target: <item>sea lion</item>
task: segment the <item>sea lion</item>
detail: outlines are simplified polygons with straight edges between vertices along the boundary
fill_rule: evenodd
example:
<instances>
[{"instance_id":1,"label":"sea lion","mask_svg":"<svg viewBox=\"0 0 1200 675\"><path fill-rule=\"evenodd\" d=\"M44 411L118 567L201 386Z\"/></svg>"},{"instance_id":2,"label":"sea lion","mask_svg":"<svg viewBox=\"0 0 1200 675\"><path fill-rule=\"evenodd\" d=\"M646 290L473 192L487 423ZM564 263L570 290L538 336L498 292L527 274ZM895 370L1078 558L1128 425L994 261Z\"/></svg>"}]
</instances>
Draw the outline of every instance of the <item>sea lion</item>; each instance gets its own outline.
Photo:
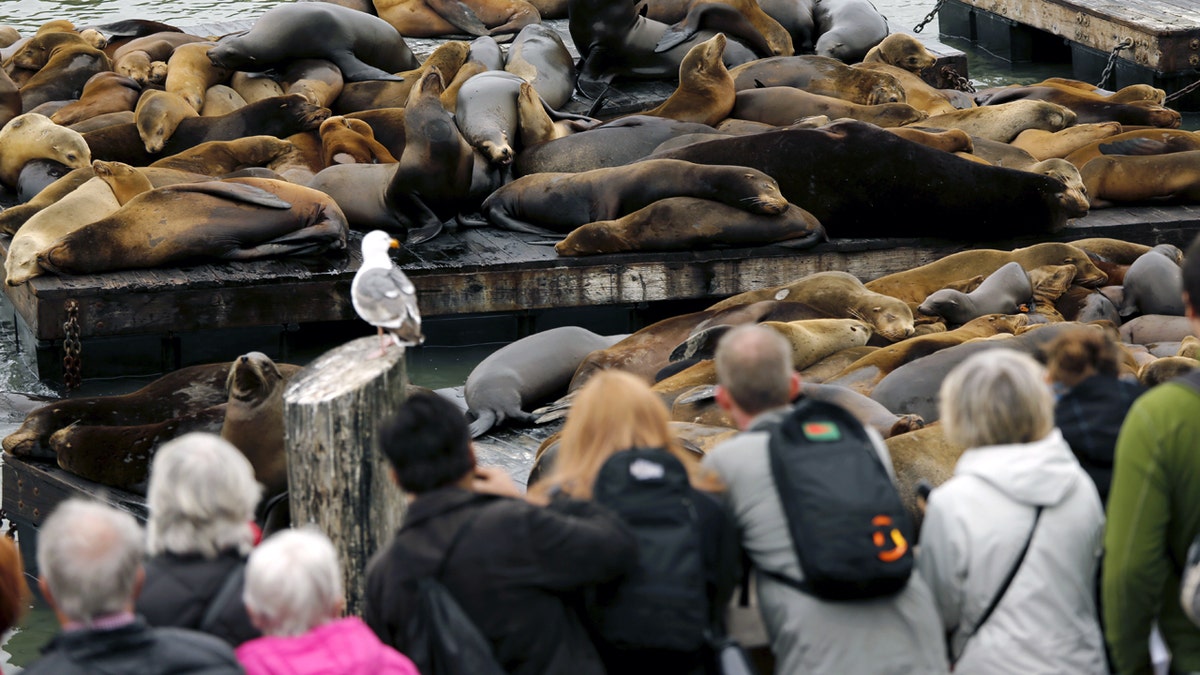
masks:
<instances>
[{"instance_id":1,"label":"sea lion","mask_svg":"<svg viewBox=\"0 0 1200 675\"><path fill-rule=\"evenodd\" d=\"M228 397L220 430L220 436L234 445L246 456L254 470L256 480L264 486L263 499L269 499L288 490L287 458L284 445L284 416L283 391L289 378L299 370L297 366L278 365L262 352L250 352L239 357L230 364L226 381Z\"/></svg>"},{"instance_id":2,"label":"sea lion","mask_svg":"<svg viewBox=\"0 0 1200 675\"><path fill-rule=\"evenodd\" d=\"M826 271L807 275L787 285L742 293L710 305L710 310L722 310L740 305L769 299L791 302L799 302L835 317L845 316L860 319L871 326L875 334L894 342L911 336L914 332L912 311L907 304L889 296L870 290L856 276L840 271Z\"/></svg>"},{"instance_id":3,"label":"sea lion","mask_svg":"<svg viewBox=\"0 0 1200 675\"><path fill-rule=\"evenodd\" d=\"M1116 122L1100 122L1096 123L1078 123L1057 131L1050 131L1042 129L1027 129L1018 134L1012 141L1012 145L1028 152L1036 159L1065 158L1071 153L1086 145L1117 135L1122 132L1122 126Z\"/></svg>"},{"instance_id":4,"label":"sea lion","mask_svg":"<svg viewBox=\"0 0 1200 675\"><path fill-rule=\"evenodd\" d=\"M284 95L283 87L275 78L265 73L250 73L242 71L235 71L230 77L229 83L248 104L267 98Z\"/></svg>"},{"instance_id":5,"label":"sea lion","mask_svg":"<svg viewBox=\"0 0 1200 675\"><path fill-rule=\"evenodd\" d=\"M520 85L525 82L521 77L504 71L486 71L470 78L460 89L457 96L457 103L453 118L465 140L484 154L492 163L503 166L511 164L516 155L515 143L519 123L516 103Z\"/></svg>"},{"instance_id":6,"label":"sea lion","mask_svg":"<svg viewBox=\"0 0 1200 675\"><path fill-rule=\"evenodd\" d=\"M227 68L215 64L209 57L209 52L216 46L211 42L198 42L181 45L173 51L167 63L168 69L164 85L165 91L180 95L198 114L203 108L205 95L208 89L227 80L231 71Z\"/></svg>"},{"instance_id":7,"label":"sea lion","mask_svg":"<svg viewBox=\"0 0 1200 675\"><path fill-rule=\"evenodd\" d=\"M341 72L333 62L325 59L296 59L288 64L280 76L280 80L286 94L300 94L314 106L323 107L331 107L343 90L344 80Z\"/></svg>"},{"instance_id":8,"label":"sea lion","mask_svg":"<svg viewBox=\"0 0 1200 675\"><path fill-rule=\"evenodd\" d=\"M200 116L221 116L245 106L247 103L236 90L227 85L220 84L209 87L205 92L204 103L200 111Z\"/></svg>"},{"instance_id":9,"label":"sea lion","mask_svg":"<svg viewBox=\"0 0 1200 675\"><path fill-rule=\"evenodd\" d=\"M1156 200L1174 200L1188 202L1200 201L1200 149L1166 154L1143 156L1105 155L1089 161L1079 170L1085 185L1093 208L1103 208L1117 203Z\"/></svg>"},{"instance_id":10,"label":"sea lion","mask_svg":"<svg viewBox=\"0 0 1200 675\"><path fill-rule=\"evenodd\" d=\"M1076 267L1075 283L1092 288L1103 286L1107 278L1082 250L1070 244L1057 242L1045 242L1008 251L996 249L976 249L955 253L918 267L878 278L864 283L867 289L919 305L930 294L956 281L978 275L988 275L1010 262L1016 261L1027 271L1040 266L1069 264Z\"/></svg>"},{"instance_id":11,"label":"sea lion","mask_svg":"<svg viewBox=\"0 0 1200 675\"><path fill-rule=\"evenodd\" d=\"M522 148L528 148L537 144L560 138L589 129L601 124L600 120L560 115L550 109L548 105L529 83L521 83L517 100L518 126L518 137Z\"/></svg>"},{"instance_id":12,"label":"sea lion","mask_svg":"<svg viewBox=\"0 0 1200 675\"><path fill-rule=\"evenodd\" d=\"M879 44L889 33L888 21L869 0L819 0L812 5L817 38L813 49L817 55L836 58L847 63L861 61L871 48Z\"/></svg>"},{"instance_id":13,"label":"sea lion","mask_svg":"<svg viewBox=\"0 0 1200 675\"><path fill-rule=\"evenodd\" d=\"M918 74L937 63L937 57L928 51L922 42L910 34L904 33L891 33L876 45L868 50L861 60L865 63L882 62Z\"/></svg>"},{"instance_id":14,"label":"sea lion","mask_svg":"<svg viewBox=\"0 0 1200 675\"><path fill-rule=\"evenodd\" d=\"M973 101L961 98L951 90L938 89L927 82L920 76L907 69L882 62L864 62L851 65L851 70L871 72L880 77L887 76L894 80L904 93L903 101L931 115L950 113L961 109L975 107Z\"/></svg>"},{"instance_id":15,"label":"sea lion","mask_svg":"<svg viewBox=\"0 0 1200 675\"><path fill-rule=\"evenodd\" d=\"M913 519L914 526L919 533L925 510L918 504L917 487L923 481L935 487L950 479L953 475L957 461L966 448L952 444L945 438L943 426L935 423L913 431L884 439L896 473L897 491Z\"/></svg>"},{"instance_id":16,"label":"sea lion","mask_svg":"<svg viewBox=\"0 0 1200 675\"><path fill-rule=\"evenodd\" d=\"M123 111L132 111L141 93L141 87L133 80L110 71L94 74L84 85L79 99L61 108L50 116L51 121L61 125L67 126L104 113Z\"/></svg>"},{"instance_id":17,"label":"sea lion","mask_svg":"<svg viewBox=\"0 0 1200 675\"><path fill-rule=\"evenodd\" d=\"M374 0L373 4L379 16L403 35L418 38L426 38L465 34L475 36L508 34L517 32L525 26L541 22L541 16L534 5L524 0L474 0L469 4L465 2L452 3L441 0Z\"/></svg>"},{"instance_id":18,"label":"sea lion","mask_svg":"<svg viewBox=\"0 0 1200 675\"><path fill-rule=\"evenodd\" d=\"M663 142L674 137L692 133L714 133L714 129L707 125L681 122L673 119L635 115L621 118L595 126L585 132L574 134L524 149L518 154L513 166L515 176L522 176L544 172L576 172L628 164L648 156Z\"/></svg>"},{"instance_id":19,"label":"sea lion","mask_svg":"<svg viewBox=\"0 0 1200 675\"><path fill-rule=\"evenodd\" d=\"M22 113L22 103L18 86L4 68L0 68L0 127Z\"/></svg>"},{"instance_id":20,"label":"sea lion","mask_svg":"<svg viewBox=\"0 0 1200 675\"><path fill-rule=\"evenodd\" d=\"M798 88L786 86L775 86L738 91L730 117L761 122L775 126L788 126L802 118L818 115L826 115L831 119L850 118L872 123L881 127L899 127L924 120L928 115L906 103L887 103L872 105L859 104L839 98L810 93Z\"/></svg>"},{"instance_id":21,"label":"sea lion","mask_svg":"<svg viewBox=\"0 0 1200 675\"><path fill-rule=\"evenodd\" d=\"M90 118L67 126L70 129L82 134L109 126L113 126L119 124L125 124L134 123L136 120L134 112L131 110L101 114Z\"/></svg>"},{"instance_id":22,"label":"sea lion","mask_svg":"<svg viewBox=\"0 0 1200 675\"><path fill-rule=\"evenodd\" d=\"M1018 262L1009 262L986 277L979 287L969 293L948 289L942 289L930 294L918 308L919 313L934 316L940 316L950 325L962 325L976 318L991 314L1017 314L1027 310L1033 296L1033 289L1029 275ZM1070 267L1073 276L1074 268Z\"/></svg>"},{"instance_id":23,"label":"sea lion","mask_svg":"<svg viewBox=\"0 0 1200 675\"><path fill-rule=\"evenodd\" d=\"M0 129L0 184L10 187L16 187L21 169L29 160L40 158L53 160L72 168L80 168L88 165L91 160L91 154L82 134L56 124L47 117L37 113L25 113L12 119Z\"/></svg>"},{"instance_id":24,"label":"sea lion","mask_svg":"<svg viewBox=\"0 0 1200 675\"><path fill-rule=\"evenodd\" d=\"M1146 100L1127 103L1115 102L1103 96L1074 87L1043 83L1033 85L1014 85L985 89L975 94L975 100L982 107L1004 104L1019 100L1040 100L1063 106L1074 113L1079 123L1088 123L1112 121L1125 125L1141 125L1157 127L1176 128L1180 126L1182 118L1179 112Z\"/></svg>"},{"instance_id":25,"label":"sea lion","mask_svg":"<svg viewBox=\"0 0 1200 675\"><path fill-rule=\"evenodd\" d=\"M417 68L419 63L401 34L387 21L376 16L327 3L287 3L270 8L259 16L250 30L242 34L221 39L208 54L213 63L231 70L262 72L297 59L310 58L326 59L336 64L346 82L375 79L390 80L398 79L393 73Z\"/></svg>"},{"instance_id":26,"label":"sea lion","mask_svg":"<svg viewBox=\"0 0 1200 675\"><path fill-rule=\"evenodd\" d=\"M1109 155L1151 155L1171 153L1192 150L1200 150L1200 135L1193 131L1176 129L1146 128L1126 131L1088 144L1068 154L1065 159L1081 168L1089 161L1097 157Z\"/></svg>"},{"instance_id":27,"label":"sea lion","mask_svg":"<svg viewBox=\"0 0 1200 675\"><path fill-rule=\"evenodd\" d=\"M530 84L552 109L560 108L570 100L574 87L575 63L562 38L556 31L541 23L535 23L523 27L509 46L507 58L503 69L520 77Z\"/></svg>"},{"instance_id":28,"label":"sea lion","mask_svg":"<svg viewBox=\"0 0 1200 675\"><path fill-rule=\"evenodd\" d=\"M873 333L872 325L858 319L824 318L822 319L807 319L787 322L775 321L762 321L761 325L771 328L785 337L791 346L793 367L800 370L844 349L865 346Z\"/></svg>"},{"instance_id":29,"label":"sea lion","mask_svg":"<svg viewBox=\"0 0 1200 675\"><path fill-rule=\"evenodd\" d=\"M969 153L973 152L974 142L971 136L965 132L955 129L936 131L931 131L908 127L889 127L888 131L904 139L923 144L933 148L952 153L964 152Z\"/></svg>"},{"instance_id":30,"label":"sea lion","mask_svg":"<svg viewBox=\"0 0 1200 675\"><path fill-rule=\"evenodd\" d=\"M1159 252L1152 250L1139 257L1131 264L1123 282L1124 292L1124 303L1118 308L1122 318L1139 314L1183 316L1185 308L1183 297L1183 275L1181 267L1174 261Z\"/></svg>"},{"instance_id":31,"label":"sea lion","mask_svg":"<svg viewBox=\"0 0 1200 675\"><path fill-rule=\"evenodd\" d=\"M358 119L348 118L339 115L328 118L319 128L324 166L330 166L340 163L393 163L398 162L386 147L374 139L373 131L368 123Z\"/></svg>"},{"instance_id":32,"label":"sea lion","mask_svg":"<svg viewBox=\"0 0 1200 675\"><path fill-rule=\"evenodd\" d=\"M199 116L199 112L178 93L150 89L144 91L139 98L134 109L135 123L138 134L142 140L147 153L155 154L162 151L166 143L184 119Z\"/></svg>"},{"instance_id":33,"label":"sea lion","mask_svg":"<svg viewBox=\"0 0 1200 675\"><path fill-rule=\"evenodd\" d=\"M597 221L577 227L554 246L559 255L573 256L630 251L654 251L687 250L716 245L745 246L778 243L794 248L807 248L828 239L819 222L808 212L792 204L781 214L764 215L729 206L721 202L691 197L672 197L661 200L614 220Z\"/></svg>"},{"instance_id":34,"label":"sea lion","mask_svg":"<svg viewBox=\"0 0 1200 675\"><path fill-rule=\"evenodd\" d=\"M37 68L36 73L21 85L19 90L22 102L22 112L28 112L46 102L79 98L83 86L95 74L111 70L111 60L103 51L91 45L76 33L66 32L50 32L33 36L11 60L14 65L24 68Z\"/></svg>"},{"instance_id":35,"label":"sea lion","mask_svg":"<svg viewBox=\"0 0 1200 675\"><path fill-rule=\"evenodd\" d=\"M1173 379L1200 367L1200 362L1192 358L1177 356L1169 356L1155 359L1145 364L1138 370L1137 379L1144 387L1151 388L1159 384Z\"/></svg>"},{"instance_id":36,"label":"sea lion","mask_svg":"<svg viewBox=\"0 0 1200 675\"><path fill-rule=\"evenodd\" d=\"M825 383L846 387L868 396L874 386L888 374L900 366L937 351L977 338L989 337L1000 334L1014 334L1029 324L1028 317L1021 314L994 314L975 318L954 329L943 332L912 337L877 349L855 361L827 379Z\"/></svg>"},{"instance_id":37,"label":"sea lion","mask_svg":"<svg viewBox=\"0 0 1200 675\"><path fill-rule=\"evenodd\" d=\"M1111 238L1099 237L1093 237L1071 241L1070 243L1090 254L1118 264L1129 265L1142 255L1152 250L1151 246L1134 242ZM1178 263L1182 263L1182 252L1176 248L1175 253L1169 256ZM1165 251L1160 251L1166 255Z\"/></svg>"},{"instance_id":38,"label":"sea lion","mask_svg":"<svg viewBox=\"0 0 1200 675\"><path fill-rule=\"evenodd\" d=\"M1176 315L1159 315L1145 314L1123 322L1119 328L1121 340L1126 343L1143 344L1166 341L1180 341L1192 333L1190 321L1187 317Z\"/></svg>"},{"instance_id":39,"label":"sea lion","mask_svg":"<svg viewBox=\"0 0 1200 675\"><path fill-rule=\"evenodd\" d=\"M576 326L564 326L543 331L520 339L494 352L478 364L466 378L464 394L469 410L471 437L477 437L506 421L527 424L534 422L535 416L523 411L527 407L532 407L564 393L581 361L592 351L608 348L628 335L604 336Z\"/></svg>"},{"instance_id":40,"label":"sea lion","mask_svg":"<svg viewBox=\"0 0 1200 675\"><path fill-rule=\"evenodd\" d=\"M152 61L148 53L140 50L126 53L120 61L115 61L113 67L115 73L129 78L142 86L149 84L162 84L166 79L167 65L165 61Z\"/></svg>"},{"instance_id":41,"label":"sea lion","mask_svg":"<svg viewBox=\"0 0 1200 675\"><path fill-rule=\"evenodd\" d=\"M348 113L379 108L402 107L406 104L413 85L431 68L437 67L445 79L454 78L466 62L470 52L470 43L458 39L441 43L416 69L398 73L402 81L373 80L343 83L341 92L330 107L337 113Z\"/></svg>"},{"instance_id":42,"label":"sea lion","mask_svg":"<svg viewBox=\"0 0 1200 675\"><path fill-rule=\"evenodd\" d=\"M268 135L284 138L299 132L317 128L329 115L329 109L313 106L301 95L290 95L253 102L226 115L215 117L194 116L180 120L173 134L166 140L160 153L147 152L136 125L118 125L87 133L84 138L95 157L136 165L148 165L162 156L174 154L204 142L218 140L232 140L249 135Z\"/></svg>"},{"instance_id":43,"label":"sea lion","mask_svg":"<svg viewBox=\"0 0 1200 675\"><path fill-rule=\"evenodd\" d=\"M267 135L255 135L228 141L212 141L200 144L153 162L150 166L174 169L217 177L250 167L265 167L293 150L292 144L288 141Z\"/></svg>"},{"instance_id":44,"label":"sea lion","mask_svg":"<svg viewBox=\"0 0 1200 675\"><path fill-rule=\"evenodd\" d=\"M37 256L38 265L57 274L83 274L113 270L168 266L203 260L250 260L269 256L315 254L332 249L344 249L347 226L343 215L331 198L317 191L282 181L257 178L239 178L156 188L136 196L111 215L88 224L62 238Z\"/></svg>"},{"instance_id":45,"label":"sea lion","mask_svg":"<svg viewBox=\"0 0 1200 675\"><path fill-rule=\"evenodd\" d=\"M856 69L835 58L813 55L798 55L787 57L767 57L729 69L737 91L769 86L790 86L816 94L830 96L865 105L899 102L906 102L906 91L900 80L893 74L873 70Z\"/></svg>"},{"instance_id":46,"label":"sea lion","mask_svg":"<svg viewBox=\"0 0 1200 675\"><path fill-rule=\"evenodd\" d=\"M727 165L702 165L676 160L653 160L625 166L598 169L576 173L540 173L521 177L499 188L483 201L482 212L495 226L516 231L565 234L577 227L596 221L617 219L667 197L686 196L721 201L730 206L762 214L781 214L789 207L773 178L757 170Z\"/></svg>"},{"instance_id":47,"label":"sea lion","mask_svg":"<svg viewBox=\"0 0 1200 675\"><path fill-rule=\"evenodd\" d=\"M709 141L653 154L652 158L672 158L711 164L734 164L758 168L776 179L789 202L801 205L816 217L832 237L910 236L938 236L958 240L990 236L994 226L1012 236L1061 230L1069 218L1086 214L1076 192L1055 178L1027 172L979 164L898 137L874 125L847 118L816 129L791 128ZM886 214L901 212L938 212L942 217L909 222L910 230L887 218ZM929 190L930 185L954 185L953 190ZM861 185L863 190L845 191L841 185ZM960 222L972 222L972 228L961 228ZM879 226L886 221L886 231Z\"/></svg>"},{"instance_id":48,"label":"sea lion","mask_svg":"<svg viewBox=\"0 0 1200 675\"><path fill-rule=\"evenodd\" d=\"M721 0L722 4L728 5L738 11L762 36L769 48L769 56L791 56L796 52L792 36L787 29L757 2L749 0ZM673 1L669 0L656 0L647 4L647 10L644 15L648 19L670 24L667 33L659 43L659 50L687 38L692 28L688 23L688 18L694 6L699 3L694 0Z\"/></svg>"},{"instance_id":49,"label":"sea lion","mask_svg":"<svg viewBox=\"0 0 1200 675\"><path fill-rule=\"evenodd\" d=\"M726 118L734 106L735 92L732 78L721 58L727 42L724 34L719 33L710 39L695 45L687 52L679 67L677 88L663 103L640 114L676 119L680 121L712 125Z\"/></svg>"},{"instance_id":50,"label":"sea lion","mask_svg":"<svg viewBox=\"0 0 1200 675\"><path fill-rule=\"evenodd\" d=\"M21 203L26 202L33 198L43 189L71 171L72 169L56 161L47 159L35 159L27 162L22 168L19 174L16 189L17 201Z\"/></svg>"},{"instance_id":51,"label":"sea lion","mask_svg":"<svg viewBox=\"0 0 1200 675\"><path fill-rule=\"evenodd\" d=\"M938 128L957 128L977 136L1008 144L1025 129L1041 129L1049 131L1059 131L1076 123L1075 113L1057 104L1034 100L1017 100L1007 103L983 106L933 115L922 122L922 126Z\"/></svg>"},{"instance_id":52,"label":"sea lion","mask_svg":"<svg viewBox=\"0 0 1200 675\"><path fill-rule=\"evenodd\" d=\"M5 260L6 285L17 286L45 273L37 261L38 254L70 232L116 211L120 205L108 184L101 177L94 177L58 201L35 214L16 232L9 246Z\"/></svg>"}]
</instances>

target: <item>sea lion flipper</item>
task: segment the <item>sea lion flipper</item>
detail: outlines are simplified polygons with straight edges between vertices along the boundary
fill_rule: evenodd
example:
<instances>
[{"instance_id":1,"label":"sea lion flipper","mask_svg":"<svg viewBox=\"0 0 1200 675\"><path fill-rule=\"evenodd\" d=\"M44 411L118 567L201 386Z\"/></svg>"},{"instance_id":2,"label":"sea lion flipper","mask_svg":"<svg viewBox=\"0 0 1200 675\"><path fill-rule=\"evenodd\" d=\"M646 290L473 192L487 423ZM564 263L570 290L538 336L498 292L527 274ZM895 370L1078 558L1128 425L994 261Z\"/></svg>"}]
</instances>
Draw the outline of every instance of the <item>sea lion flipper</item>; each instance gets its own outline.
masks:
<instances>
[{"instance_id":1,"label":"sea lion flipper","mask_svg":"<svg viewBox=\"0 0 1200 675\"><path fill-rule=\"evenodd\" d=\"M1144 138L1132 138L1123 140L1098 144L1098 149L1102 155L1155 155L1170 152L1166 143L1157 140Z\"/></svg>"},{"instance_id":2,"label":"sea lion flipper","mask_svg":"<svg viewBox=\"0 0 1200 675\"><path fill-rule=\"evenodd\" d=\"M685 24L684 22L671 25L667 28L653 50L657 54L668 50L682 43L692 37L696 34L696 28Z\"/></svg>"},{"instance_id":3,"label":"sea lion flipper","mask_svg":"<svg viewBox=\"0 0 1200 675\"><path fill-rule=\"evenodd\" d=\"M721 32L730 38L735 38L762 58L772 56L774 52L764 36L738 9L720 2L702 2L692 6L683 20L674 25L691 25L693 33L705 30Z\"/></svg>"},{"instance_id":4,"label":"sea lion flipper","mask_svg":"<svg viewBox=\"0 0 1200 675\"><path fill-rule=\"evenodd\" d=\"M459 0L425 0L425 4L447 22L466 33L477 37L489 35L489 29L478 17L473 9Z\"/></svg>"},{"instance_id":5,"label":"sea lion flipper","mask_svg":"<svg viewBox=\"0 0 1200 675\"><path fill-rule=\"evenodd\" d=\"M331 55L331 59L338 68L346 82L375 81L395 81L400 82L405 81L403 77L370 65L360 60L350 50L335 55Z\"/></svg>"},{"instance_id":6,"label":"sea lion flipper","mask_svg":"<svg viewBox=\"0 0 1200 675\"><path fill-rule=\"evenodd\" d=\"M172 186L168 189L180 191L199 192L223 198L271 208L291 209L290 203L267 191L253 186L237 183L216 180Z\"/></svg>"},{"instance_id":7,"label":"sea lion flipper","mask_svg":"<svg viewBox=\"0 0 1200 675\"><path fill-rule=\"evenodd\" d=\"M608 58L607 50L603 47L596 47L591 50L579 69L576 81L576 90L589 100L597 99L607 90L615 76L615 72L605 69Z\"/></svg>"}]
</instances>

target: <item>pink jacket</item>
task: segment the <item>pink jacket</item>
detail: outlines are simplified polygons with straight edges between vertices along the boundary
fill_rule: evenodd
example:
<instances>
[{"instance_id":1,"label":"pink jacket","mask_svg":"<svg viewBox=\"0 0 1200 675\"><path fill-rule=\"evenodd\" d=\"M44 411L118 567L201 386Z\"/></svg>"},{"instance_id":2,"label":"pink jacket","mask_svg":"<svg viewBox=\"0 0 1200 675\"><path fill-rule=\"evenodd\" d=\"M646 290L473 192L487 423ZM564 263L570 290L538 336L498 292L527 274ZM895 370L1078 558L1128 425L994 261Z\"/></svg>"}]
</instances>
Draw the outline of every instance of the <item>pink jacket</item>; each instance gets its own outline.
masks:
<instances>
[{"instance_id":1,"label":"pink jacket","mask_svg":"<svg viewBox=\"0 0 1200 675\"><path fill-rule=\"evenodd\" d=\"M245 642L236 649L236 655L248 675L419 675L418 670L406 656L381 642L362 620L356 617L348 617L319 626L300 636L294 637L266 636Z\"/></svg>"}]
</instances>

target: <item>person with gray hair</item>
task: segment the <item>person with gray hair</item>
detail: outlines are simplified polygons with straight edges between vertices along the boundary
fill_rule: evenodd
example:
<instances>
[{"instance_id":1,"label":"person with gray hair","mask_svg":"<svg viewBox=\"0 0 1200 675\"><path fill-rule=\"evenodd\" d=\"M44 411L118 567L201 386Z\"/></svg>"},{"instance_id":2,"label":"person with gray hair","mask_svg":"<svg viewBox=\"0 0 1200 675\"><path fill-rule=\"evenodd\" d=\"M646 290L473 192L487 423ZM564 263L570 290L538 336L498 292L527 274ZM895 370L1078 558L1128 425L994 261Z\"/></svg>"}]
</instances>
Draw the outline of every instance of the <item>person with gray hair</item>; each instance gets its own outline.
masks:
<instances>
[{"instance_id":1,"label":"person with gray hair","mask_svg":"<svg viewBox=\"0 0 1200 675\"><path fill-rule=\"evenodd\" d=\"M330 540L321 532L308 528L282 531L270 537L251 554L247 564L244 603L253 621L265 634L236 648L237 657L249 675L418 675L417 669L407 657L379 640L372 630L358 617L342 617L345 601L342 579L336 552Z\"/></svg>"},{"instance_id":2,"label":"person with gray hair","mask_svg":"<svg viewBox=\"0 0 1200 675\"><path fill-rule=\"evenodd\" d=\"M164 443L155 454L150 470L147 497L148 508L146 582L135 609L152 625L191 628L215 635L234 647L261 634L251 622L241 601L243 567L258 535L253 514L262 493L249 460L234 446L214 433L190 432Z\"/></svg>"},{"instance_id":3,"label":"person with gray hair","mask_svg":"<svg viewBox=\"0 0 1200 675\"><path fill-rule=\"evenodd\" d=\"M61 625L61 630L43 650L43 656L23 670L28 675L67 675L102 672L147 674L190 673L213 675L242 672L230 647L214 637L184 629L151 627L133 612L135 598L143 582L143 532L131 515L104 504L71 498L61 503L39 528L37 558L39 569L39 589Z\"/></svg>"},{"instance_id":4,"label":"person with gray hair","mask_svg":"<svg viewBox=\"0 0 1200 675\"><path fill-rule=\"evenodd\" d=\"M1032 672L1108 673L1095 596L1105 520L1097 489L1054 424L1054 400L1043 367L1027 354L1001 347L974 354L949 372L939 390L940 417L947 440L966 449L959 459L952 477L929 494L916 568L934 591L956 673L1021 674Z\"/></svg>"},{"instance_id":5,"label":"person with gray hair","mask_svg":"<svg viewBox=\"0 0 1200 675\"><path fill-rule=\"evenodd\" d=\"M783 420L800 389L800 376L794 371L791 345L776 331L760 324L735 327L721 338L714 358L718 377L716 399L742 433L715 446L705 457L702 464L715 472L727 487L725 497L742 533L742 545L760 573L756 575L758 604L769 636L777 673L918 673L932 675L948 673L944 643L932 594L922 579L913 574L904 588L894 595L865 600L830 601L802 591L761 572L772 573L803 581L804 577L771 469L769 448L770 430ZM890 454L877 431L866 427L880 460L895 482Z\"/></svg>"}]
</instances>

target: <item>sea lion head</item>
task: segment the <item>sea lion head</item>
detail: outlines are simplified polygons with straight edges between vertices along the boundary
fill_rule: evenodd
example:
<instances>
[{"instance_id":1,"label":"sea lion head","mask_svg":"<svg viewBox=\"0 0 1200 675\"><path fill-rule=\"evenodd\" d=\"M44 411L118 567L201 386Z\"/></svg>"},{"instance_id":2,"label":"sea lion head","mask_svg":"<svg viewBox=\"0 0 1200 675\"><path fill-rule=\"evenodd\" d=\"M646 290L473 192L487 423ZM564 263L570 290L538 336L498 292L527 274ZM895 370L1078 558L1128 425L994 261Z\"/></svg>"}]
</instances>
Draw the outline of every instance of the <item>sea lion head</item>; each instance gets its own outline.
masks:
<instances>
[{"instance_id":1,"label":"sea lion head","mask_svg":"<svg viewBox=\"0 0 1200 675\"><path fill-rule=\"evenodd\" d=\"M915 331L914 320L911 308L903 301L876 293L879 297L880 302L868 305L865 309L851 308L851 314L873 327L875 333L888 340L894 342L902 340L913 335Z\"/></svg>"},{"instance_id":2,"label":"sea lion head","mask_svg":"<svg viewBox=\"0 0 1200 675\"><path fill-rule=\"evenodd\" d=\"M283 378L277 366L271 359L261 352L250 352L239 357L231 364L226 383L229 400L254 405L260 405L279 392Z\"/></svg>"}]
</instances>

